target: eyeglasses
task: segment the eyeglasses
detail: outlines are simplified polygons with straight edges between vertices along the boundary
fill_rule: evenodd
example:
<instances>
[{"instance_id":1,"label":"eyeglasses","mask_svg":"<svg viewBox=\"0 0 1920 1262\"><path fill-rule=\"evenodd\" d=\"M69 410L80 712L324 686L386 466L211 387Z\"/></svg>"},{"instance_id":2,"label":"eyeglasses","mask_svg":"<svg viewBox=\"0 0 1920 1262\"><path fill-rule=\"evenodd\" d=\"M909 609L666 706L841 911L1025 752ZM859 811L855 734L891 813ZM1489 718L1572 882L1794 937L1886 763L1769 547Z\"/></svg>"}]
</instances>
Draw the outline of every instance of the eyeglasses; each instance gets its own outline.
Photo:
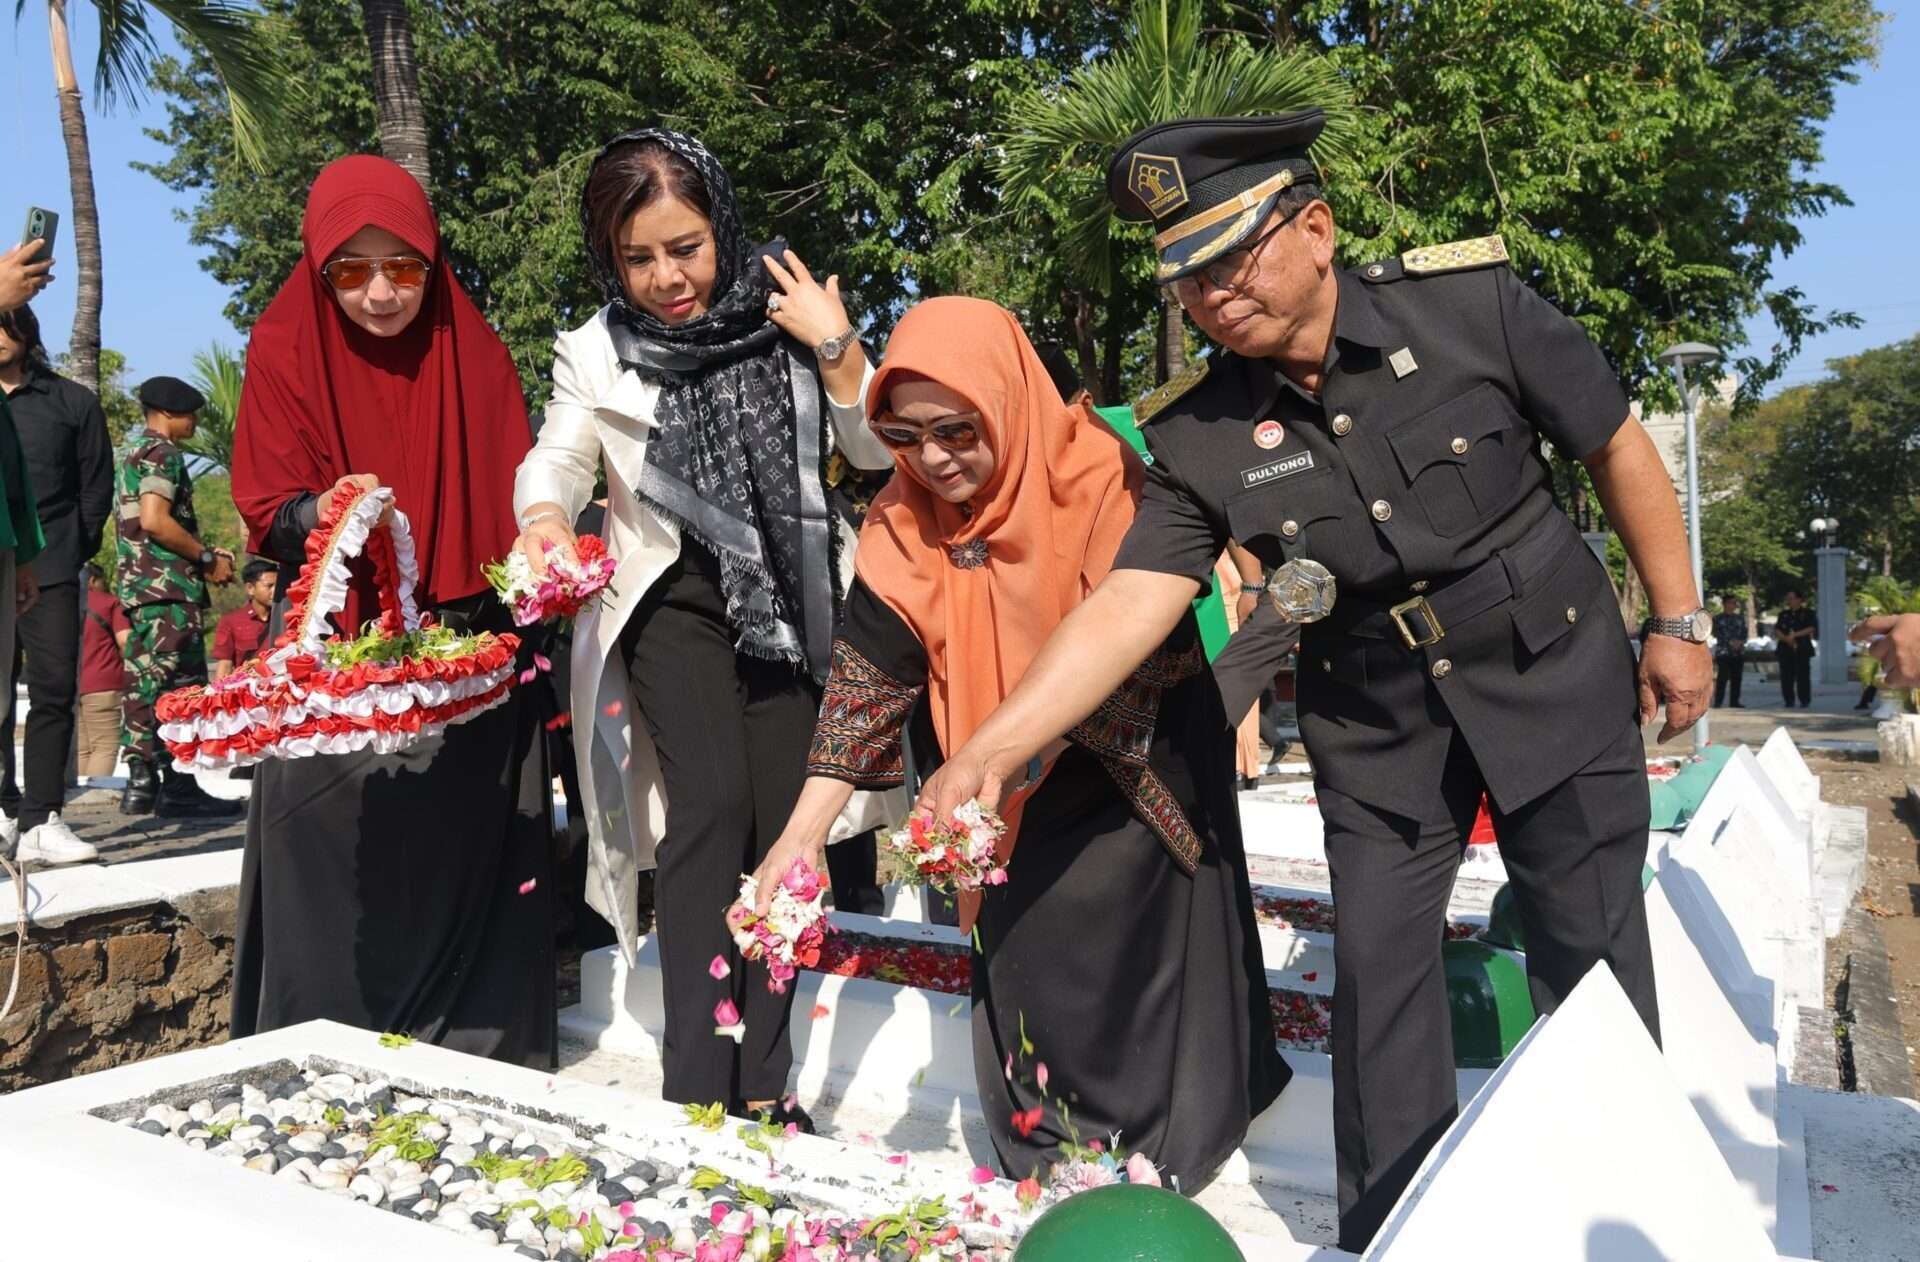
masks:
<instances>
[{"instance_id":1,"label":"eyeglasses","mask_svg":"<svg viewBox=\"0 0 1920 1262\"><path fill-rule=\"evenodd\" d=\"M415 288L424 285L430 265L420 257L403 255L384 257L351 257L331 260L321 270L336 290L353 291L368 285L376 268L394 287Z\"/></svg>"},{"instance_id":2,"label":"eyeglasses","mask_svg":"<svg viewBox=\"0 0 1920 1262\"><path fill-rule=\"evenodd\" d=\"M1183 306L1197 306L1208 289L1227 289L1242 293L1258 279L1260 268L1258 253L1269 240L1289 224L1313 202L1307 202L1290 212L1271 228L1246 244L1201 267L1197 272L1165 284L1163 288L1171 291Z\"/></svg>"},{"instance_id":3,"label":"eyeglasses","mask_svg":"<svg viewBox=\"0 0 1920 1262\"><path fill-rule=\"evenodd\" d=\"M904 420L890 412L882 412L870 421L870 429L884 443L890 447L903 450L919 447L929 436L944 449L956 452L965 452L975 447L981 439L977 422L978 412L954 414L924 427Z\"/></svg>"}]
</instances>

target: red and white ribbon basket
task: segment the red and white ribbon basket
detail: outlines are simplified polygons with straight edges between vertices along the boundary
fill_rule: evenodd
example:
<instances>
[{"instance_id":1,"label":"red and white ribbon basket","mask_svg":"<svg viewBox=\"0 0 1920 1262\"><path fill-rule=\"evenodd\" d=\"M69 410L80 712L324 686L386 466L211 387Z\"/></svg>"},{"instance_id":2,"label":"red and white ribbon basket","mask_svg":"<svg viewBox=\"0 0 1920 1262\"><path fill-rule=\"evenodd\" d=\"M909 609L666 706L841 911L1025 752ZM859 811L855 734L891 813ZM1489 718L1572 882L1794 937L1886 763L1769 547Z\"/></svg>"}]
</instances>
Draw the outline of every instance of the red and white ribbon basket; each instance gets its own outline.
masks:
<instances>
[{"instance_id":1,"label":"red and white ribbon basket","mask_svg":"<svg viewBox=\"0 0 1920 1262\"><path fill-rule=\"evenodd\" d=\"M253 659L218 682L170 691L155 704L160 735L181 770L245 766L265 760L361 751L395 752L499 705L507 699L520 638L511 634L451 635L421 615L413 599L419 570L406 516L395 509L384 528L379 521L395 501L392 490L380 486L335 504L308 537L300 578L288 591L287 629L270 653ZM345 606L350 583L349 560L363 554L373 565L381 610L370 655L346 665L343 650L350 642L367 649L368 640L332 636L329 619Z\"/></svg>"}]
</instances>

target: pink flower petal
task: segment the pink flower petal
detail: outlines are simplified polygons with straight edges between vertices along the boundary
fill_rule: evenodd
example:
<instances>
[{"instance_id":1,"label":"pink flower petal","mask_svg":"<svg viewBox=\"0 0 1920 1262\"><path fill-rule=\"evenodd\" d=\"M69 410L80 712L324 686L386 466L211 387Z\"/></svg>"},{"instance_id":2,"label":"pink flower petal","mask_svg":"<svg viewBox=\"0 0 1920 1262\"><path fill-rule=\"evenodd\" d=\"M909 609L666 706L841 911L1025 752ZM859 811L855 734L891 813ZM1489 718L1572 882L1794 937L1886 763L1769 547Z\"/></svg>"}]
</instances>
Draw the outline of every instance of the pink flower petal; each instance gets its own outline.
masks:
<instances>
[{"instance_id":1,"label":"pink flower petal","mask_svg":"<svg viewBox=\"0 0 1920 1262\"><path fill-rule=\"evenodd\" d=\"M524 685L533 682L538 673L534 668L530 667L519 672L519 682Z\"/></svg>"},{"instance_id":2,"label":"pink flower petal","mask_svg":"<svg viewBox=\"0 0 1920 1262\"><path fill-rule=\"evenodd\" d=\"M726 978L731 972L730 966L723 955L716 954L710 963L708 971L711 977L717 980Z\"/></svg>"},{"instance_id":3,"label":"pink flower petal","mask_svg":"<svg viewBox=\"0 0 1920 1262\"><path fill-rule=\"evenodd\" d=\"M893 1154L886 1157L887 1163L898 1166L904 1166L908 1164L908 1156L905 1154Z\"/></svg>"},{"instance_id":4,"label":"pink flower petal","mask_svg":"<svg viewBox=\"0 0 1920 1262\"><path fill-rule=\"evenodd\" d=\"M1309 971L1301 974L1301 980L1310 983L1317 980L1317 971Z\"/></svg>"},{"instance_id":5,"label":"pink flower petal","mask_svg":"<svg viewBox=\"0 0 1920 1262\"><path fill-rule=\"evenodd\" d=\"M537 878L530 878L520 884L518 888L518 893L523 896L533 892L537 887Z\"/></svg>"},{"instance_id":6,"label":"pink flower petal","mask_svg":"<svg viewBox=\"0 0 1920 1262\"><path fill-rule=\"evenodd\" d=\"M1050 1075L1046 1062L1038 1062L1036 1068L1036 1079L1039 1090L1043 1092L1047 1090Z\"/></svg>"},{"instance_id":7,"label":"pink flower petal","mask_svg":"<svg viewBox=\"0 0 1920 1262\"><path fill-rule=\"evenodd\" d=\"M1135 1152L1128 1159L1126 1165L1127 1182L1134 1184L1158 1187L1162 1186L1159 1172L1150 1160L1142 1152Z\"/></svg>"},{"instance_id":8,"label":"pink flower petal","mask_svg":"<svg viewBox=\"0 0 1920 1262\"><path fill-rule=\"evenodd\" d=\"M544 654L536 652L532 656L533 665L541 672L549 672L552 668L551 660Z\"/></svg>"},{"instance_id":9,"label":"pink flower petal","mask_svg":"<svg viewBox=\"0 0 1920 1262\"><path fill-rule=\"evenodd\" d=\"M1008 1081L1012 1081L1013 1057L1010 1051L1006 1057L1003 1072L1004 1076Z\"/></svg>"},{"instance_id":10,"label":"pink flower petal","mask_svg":"<svg viewBox=\"0 0 1920 1262\"><path fill-rule=\"evenodd\" d=\"M819 1020L830 1015L830 1010L826 1005L820 1004L816 1004L813 1008L811 1014L811 1020Z\"/></svg>"},{"instance_id":11,"label":"pink flower petal","mask_svg":"<svg viewBox=\"0 0 1920 1262\"><path fill-rule=\"evenodd\" d=\"M609 717L618 717L623 711L623 703L617 700L607 703L603 708L603 713Z\"/></svg>"},{"instance_id":12,"label":"pink flower petal","mask_svg":"<svg viewBox=\"0 0 1920 1262\"><path fill-rule=\"evenodd\" d=\"M725 998L717 1003L713 1011L714 1022L719 1025L732 1025L741 1022L741 1016L732 998Z\"/></svg>"},{"instance_id":13,"label":"pink flower petal","mask_svg":"<svg viewBox=\"0 0 1920 1262\"><path fill-rule=\"evenodd\" d=\"M969 1175L971 1182L976 1185L980 1185L993 1182L996 1176L992 1170L983 1166L975 1166Z\"/></svg>"}]
</instances>

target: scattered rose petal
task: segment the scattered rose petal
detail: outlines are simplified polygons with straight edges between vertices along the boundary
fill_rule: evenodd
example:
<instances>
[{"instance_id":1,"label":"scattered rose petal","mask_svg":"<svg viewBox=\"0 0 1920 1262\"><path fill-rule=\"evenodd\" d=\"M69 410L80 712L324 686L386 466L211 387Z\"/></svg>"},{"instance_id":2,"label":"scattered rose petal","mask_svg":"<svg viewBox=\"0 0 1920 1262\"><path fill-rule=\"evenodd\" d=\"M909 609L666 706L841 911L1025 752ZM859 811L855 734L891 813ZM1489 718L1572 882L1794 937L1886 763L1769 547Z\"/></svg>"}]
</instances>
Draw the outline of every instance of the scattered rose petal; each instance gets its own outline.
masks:
<instances>
[{"instance_id":1,"label":"scattered rose petal","mask_svg":"<svg viewBox=\"0 0 1920 1262\"><path fill-rule=\"evenodd\" d=\"M708 971L711 977L717 980L725 978L730 974L731 970L727 961L723 955L716 954L710 963Z\"/></svg>"},{"instance_id":2,"label":"scattered rose petal","mask_svg":"<svg viewBox=\"0 0 1920 1262\"><path fill-rule=\"evenodd\" d=\"M1012 1115L1012 1124L1024 1139L1029 1137L1042 1119L1042 1109L1037 1107L1022 1111L1015 1111Z\"/></svg>"},{"instance_id":3,"label":"scattered rose petal","mask_svg":"<svg viewBox=\"0 0 1920 1262\"><path fill-rule=\"evenodd\" d=\"M731 1211L731 1207L724 1203L716 1203L710 1207L710 1221L713 1226L718 1227L726 1218Z\"/></svg>"},{"instance_id":4,"label":"scattered rose petal","mask_svg":"<svg viewBox=\"0 0 1920 1262\"><path fill-rule=\"evenodd\" d=\"M524 896L534 891L537 887L537 878L530 878L520 884L518 888L518 893Z\"/></svg>"},{"instance_id":5,"label":"scattered rose petal","mask_svg":"<svg viewBox=\"0 0 1920 1262\"><path fill-rule=\"evenodd\" d=\"M786 1138L792 1138L796 1136L800 1133L797 1123L793 1122L788 1122L784 1128L784 1134Z\"/></svg>"},{"instance_id":6,"label":"scattered rose petal","mask_svg":"<svg viewBox=\"0 0 1920 1262\"><path fill-rule=\"evenodd\" d=\"M830 1015L830 1010L827 1005L819 1004L815 1004L810 1015L810 1019L815 1020L820 1020Z\"/></svg>"},{"instance_id":7,"label":"scattered rose petal","mask_svg":"<svg viewBox=\"0 0 1920 1262\"><path fill-rule=\"evenodd\" d=\"M997 1177L992 1170L983 1166L975 1166L969 1175L971 1181L975 1186L992 1182Z\"/></svg>"},{"instance_id":8,"label":"scattered rose petal","mask_svg":"<svg viewBox=\"0 0 1920 1262\"><path fill-rule=\"evenodd\" d=\"M615 700L605 704L602 712L608 717L618 717L623 711L624 707L622 702Z\"/></svg>"},{"instance_id":9,"label":"scattered rose petal","mask_svg":"<svg viewBox=\"0 0 1920 1262\"><path fill-rule=\"evenodd\" d=\"M908 1156L905 1154L891 1154L884 1159L889 1164L903 1167L908 1164Z\"/></svg>"},{"instance_id":10,"label":"scattered rose petal","mask_svg":"<svg viewBox=\"0 0 1920 1262\"><path fill-rule=\"evenodd\" d=\"M1821 1190L1826 1193L1834 1193L1838 1191L1837 1186L1832 1184L1821 1184Z\"/></svg>"},{"instance_id":11,"label":"scattered rose petal","mask_svg":"<svg viewBox=\"0 0 1920 1262\"><path fill-rule=\"evenodd\" d=\"M552 668L552 664L549 658L541 652L535 652L532 656L532 661L536 669L542 672L549 672Z\"/></svg>"},{"instance_id":12,"label":"scattered rose petal","mask_svg":"<svg viewBox=\"0 0 1920 1262\"><path fill-rule=\"evenodd\" d=\"M545 729L551 731L570 726L572 720L570 713L562 712L546 722Z\"/></svg>"},{"instance_id":13,"label":"scattered rose petal","mask_svg":"<svg viewBox=\"0 0 1920 1262\"><path fill-rule=\"evenodd\" d=\"M1045 1062L1038 1062L1036 1068L1036 1079L1039 1090L1044 1093L1047 1089L1050 1077L1048 1068Z\"/></svg>"},{"instance_id":14,"label":"scattered rose petal","mask_svg":"<svg viewBox=\"0 0 1920 1262\"><path fill-rule=\"evenodd\" d=\"M537 676L538 672L532 667L528 667L520 672L518 678L520 683L524 685L532 682Z\"/></svg>"},{"instance_id":15,"label":"scattered rose petal","mask_svg":"<svg viewBox=\"0 0 1920 1262\"><path fill-rule=\"evenodd\" d=\"M630 1218L635 1214L634 1202L630 1201L623 1201L617 1207L619 1214L624 1218Z\"/></svg>"},{"instance_id":16,"label":"scattered rose petal","mask_svg":"<svg viewBox=\"0 0 1920 1262\"><path fill-rule=\"evenodd\" d=\"M1003 1070L1004 1077L1009 1081L1012 1081L1013 1055L1009 1052L1006 1057Z\"/></svg>"},{"instance_id":17,"label":"scattered rose petal","mask_svg":"<svg viewBox=\"0 0 1920 1262\"><path fill-rule=\"evenodd\" d=\"M1301 981L1310 983L1317 980L1317 970L1301 973Z\"/></svg>"},{"instance_id":18,"label":"scattered rose petal","mask_svg":"<svg viewBox=\"0 0 1920 1262\"><path fill-rule=\"evenodd\" d=\"M1126 1165L1126 1174L1128 1183L1158 1187L1162 1185L1158 1170L1150 1160L1142 1152L1135 1152L1128 1159Z\"/></svg>"},{"instance_id":19,"label":"scattered rose petal","mask_svg":"<svg viewBox=\"0 0 1920 1262\"><path fill-rule=\"evenodd\" d=\"M713 1010L713 1018L716 1024L723 1025L735 1024L741 1022L741 1016L732 998L724 998L718 1002Z\"/></svg>"},{"instance_id":20,"label":"scattered rose petal","mask_svg":"<svg viewBox=\"0 0 1920 1262\"><path fill-rule=\"evenodd\" d=\"M1036 1179L1030 1177L1020 1181L1016 1186L1016 1196L1023 1209L1029 1209L1038 1202L1042 1194L1042 1189Z\"/></svg>"}]
</instances>

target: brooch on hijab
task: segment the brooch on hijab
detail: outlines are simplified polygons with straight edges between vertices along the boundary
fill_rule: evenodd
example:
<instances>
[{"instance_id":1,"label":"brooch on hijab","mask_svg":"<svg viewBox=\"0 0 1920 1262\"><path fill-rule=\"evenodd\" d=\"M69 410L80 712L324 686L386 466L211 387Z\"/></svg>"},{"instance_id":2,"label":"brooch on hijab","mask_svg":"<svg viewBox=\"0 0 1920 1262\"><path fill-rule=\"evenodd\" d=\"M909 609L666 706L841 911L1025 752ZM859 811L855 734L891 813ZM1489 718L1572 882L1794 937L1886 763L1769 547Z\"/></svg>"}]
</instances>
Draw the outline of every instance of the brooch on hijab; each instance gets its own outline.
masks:
<instances>
[{"instance_id":1,"label":"brooch on hijab","mask_svg":"<svg viewBox=\"0 0 1920 1262\"><path fill-rule=\"evenodd\" d=\"M984 566L988 558L988 549L985 541L977 539L966 543L949 545L950 559L955 566L961 569L976 569Z\"/></svg>"}]
</instances>

